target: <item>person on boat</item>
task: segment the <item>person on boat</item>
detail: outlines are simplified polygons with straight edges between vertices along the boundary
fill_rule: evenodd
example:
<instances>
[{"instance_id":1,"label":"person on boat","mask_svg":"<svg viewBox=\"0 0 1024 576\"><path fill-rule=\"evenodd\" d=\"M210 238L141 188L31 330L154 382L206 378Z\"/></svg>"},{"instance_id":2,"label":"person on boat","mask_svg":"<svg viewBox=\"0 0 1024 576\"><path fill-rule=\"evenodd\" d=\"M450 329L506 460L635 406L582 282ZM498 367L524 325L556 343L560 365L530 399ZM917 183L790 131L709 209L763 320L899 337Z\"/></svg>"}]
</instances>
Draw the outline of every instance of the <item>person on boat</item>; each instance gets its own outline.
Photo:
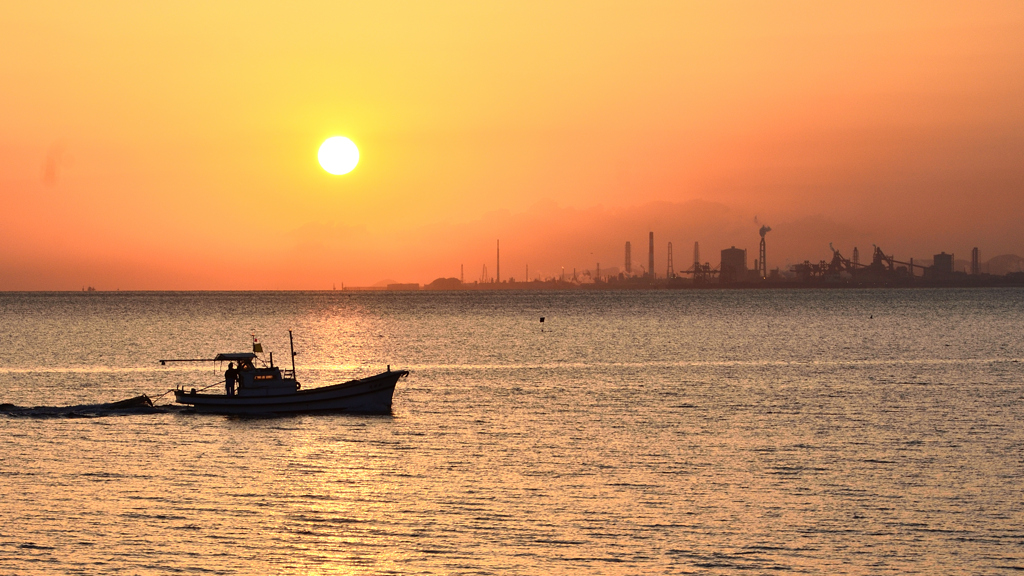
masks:
<instances>
[{"instance_id":1,"label":"person on boat","mask_svg":"<svg viewBox=\"0 0 1024 576\"><path fill-rule=\"evenodd\" d=\"M228 368L225 372L225 384L226 394L229 396L233 396L235 392L235 384L238 376L238 372L235 368L233 363L229 362Z\"/></svg>"},{"instance_id":2,"label":"person on boat","mask_svg":"<svg viewBox=\"0 0 1024 576\"><path fill-rule=\"evenodd\" d=\"M238 366L237 373L238 389L242 388L247 379L244 373L254 370L255 368L251 360L247 359L240 359Z\"/></svg>"}]
</instances>

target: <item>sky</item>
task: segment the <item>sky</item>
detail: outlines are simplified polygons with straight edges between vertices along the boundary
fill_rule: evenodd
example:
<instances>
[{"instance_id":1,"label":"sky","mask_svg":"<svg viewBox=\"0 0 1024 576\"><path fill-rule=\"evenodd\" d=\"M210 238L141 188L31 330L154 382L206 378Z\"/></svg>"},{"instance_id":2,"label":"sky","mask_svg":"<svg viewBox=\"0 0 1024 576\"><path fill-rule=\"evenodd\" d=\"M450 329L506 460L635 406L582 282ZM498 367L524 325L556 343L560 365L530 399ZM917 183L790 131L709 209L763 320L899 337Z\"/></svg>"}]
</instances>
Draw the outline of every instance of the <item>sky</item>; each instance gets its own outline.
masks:
<instances>
[{"instance_id":1,"label":"sky","mask_svg":"<svg viewBox=\"0 0 1024 576\"><path fill-rule=\"evenodd\" d=\"M1024 2L473 2L0 2L0 290L118 290L328 289L390 281L427 283L441 276L479 280L484 264L494 276L496 240L501 240L503 278L555 276L564 268L623 268L625 241L632 242L634 262L645 263L648 232L655 232L657 274L665 273L668 241L673 243L675 270L692 266L694 242L700 242L701 259L717 265L719 250L736 245L756 257L759 226L768 224L768 268L830 258L829 242L848 256L855 245L864 256L875 243L901 260L952 251L960 260L978 246L983 259L1024 250ZM317 164L317 149L327 137L350 137L360 149L360 163L351 174L332 176Z\"/></svg>"}]
</instances>

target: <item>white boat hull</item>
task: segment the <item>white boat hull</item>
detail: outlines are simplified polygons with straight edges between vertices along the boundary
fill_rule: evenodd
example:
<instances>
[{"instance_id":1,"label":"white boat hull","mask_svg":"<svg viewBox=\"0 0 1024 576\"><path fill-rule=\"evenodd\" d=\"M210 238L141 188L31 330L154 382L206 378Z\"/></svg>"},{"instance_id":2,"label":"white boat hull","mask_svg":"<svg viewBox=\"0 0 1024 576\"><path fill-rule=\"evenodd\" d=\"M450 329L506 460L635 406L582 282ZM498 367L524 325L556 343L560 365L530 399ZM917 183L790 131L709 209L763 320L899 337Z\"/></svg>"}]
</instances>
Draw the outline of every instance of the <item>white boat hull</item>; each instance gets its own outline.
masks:
<instances>
[{"instance_id":1,"label":"white boat hull","mask_svg":"<svg viewBox=\"0 0 1024 576\"><path fill-rule=\"evenodd\" d=\"M283 394L261 395L242 395L230 396L218 394L199 394L184 390L175 390L175 401L180 404L192 405L197 412L223 414L280 414L326 412L344 412L368 414L390 414L392 407L393 392L399 379L409 374L406 370L386 372L373 376L344 383Z\"/></svg>"}]
</instances>

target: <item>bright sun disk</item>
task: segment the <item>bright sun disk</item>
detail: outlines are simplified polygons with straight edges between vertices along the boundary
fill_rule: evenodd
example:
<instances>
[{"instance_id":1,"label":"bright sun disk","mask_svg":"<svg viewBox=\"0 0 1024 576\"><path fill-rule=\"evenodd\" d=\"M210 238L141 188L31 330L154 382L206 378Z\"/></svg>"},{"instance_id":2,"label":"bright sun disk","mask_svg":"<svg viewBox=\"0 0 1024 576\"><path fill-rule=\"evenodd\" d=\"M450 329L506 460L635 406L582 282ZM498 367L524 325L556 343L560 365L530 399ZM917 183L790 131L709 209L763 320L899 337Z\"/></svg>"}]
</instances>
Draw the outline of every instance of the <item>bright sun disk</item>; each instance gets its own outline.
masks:
<instances>
[{"instance_id":1,"label":"bright sun disk","mask_svg":"<svg viewBox=\"0 0 1024 576\"><path fill-rule=\"evenodd\" d=\"M342 136L337 136L326 139L319 148L318 157L319 162L325 171L335 175L341 175L352 171L359 162L359 151L355 144L349 138Z\"/></svg>"}]
</instances>

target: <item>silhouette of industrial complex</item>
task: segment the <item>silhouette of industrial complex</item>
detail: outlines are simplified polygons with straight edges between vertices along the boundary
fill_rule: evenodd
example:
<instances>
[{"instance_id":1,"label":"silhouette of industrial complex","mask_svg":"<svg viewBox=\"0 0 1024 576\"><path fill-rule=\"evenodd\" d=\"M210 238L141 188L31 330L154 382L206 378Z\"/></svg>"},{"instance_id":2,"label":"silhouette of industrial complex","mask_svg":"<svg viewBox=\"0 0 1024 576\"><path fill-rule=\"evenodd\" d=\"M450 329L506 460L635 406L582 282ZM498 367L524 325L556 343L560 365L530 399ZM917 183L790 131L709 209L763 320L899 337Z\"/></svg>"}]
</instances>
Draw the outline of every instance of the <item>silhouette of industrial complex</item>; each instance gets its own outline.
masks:
<instances>
[{"instance_id":1,"label":"silhouette of industrial complex","mask_svg":"<svg viewBox=\"0 0 1024 576\"><path fill-rule=\"evenodd\" d=\"M599 262L594 270L564 271L556 277L530 279L528 266L523 280L501 277L500 241L496 243L495 277L489 276L487 266L483 266L479 279L467 283L464 278L440 278L424 286L417 284L391 284L377 289L398 290L441 290L636 289L834 287L941 287L1024 286L1024 260L1013 256L1003 257L1016 259L1016 268L1001 275L982 271L978 247L972 250L970 264L957 271L953 254L939 253L929 263L898 260L878 246L873 246L870 258L862 262L858 248L854 246L849 259L831 245L832 260L808 261L790 266L788 270L768 269L766 236L773 229L763 224L759 230L760 240L757 258L748 266L747 250L734 246L721 250L718 266L701 261L699 242L695 242L692 266L676 271L672 242L667 243L666 269L662 276L655 271L655 236L653 231L649 233L647 267L634 268L631 242L625 242L623 270L607 266L603 274Z\"/></svg>"}]
</instances>

